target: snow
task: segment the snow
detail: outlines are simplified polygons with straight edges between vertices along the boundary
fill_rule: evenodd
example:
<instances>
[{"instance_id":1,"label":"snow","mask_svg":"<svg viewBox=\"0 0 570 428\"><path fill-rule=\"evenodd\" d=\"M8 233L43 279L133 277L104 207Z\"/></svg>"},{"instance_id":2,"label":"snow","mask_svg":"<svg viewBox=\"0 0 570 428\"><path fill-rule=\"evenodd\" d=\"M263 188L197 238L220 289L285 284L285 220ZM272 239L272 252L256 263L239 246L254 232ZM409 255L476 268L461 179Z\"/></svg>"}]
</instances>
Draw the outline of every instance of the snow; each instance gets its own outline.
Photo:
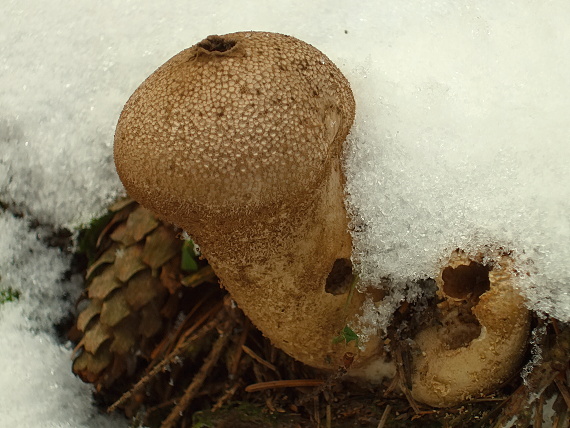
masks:
<instances>
[{"instance_id":1,"label":"snow","mask_svg":"<svg viewBox=\"0 0 570 428\"><path fill-rule=\"evenodd\" d=\"M265 2L257 0L195 2L123 1L86 2L25 0L4 2L0 46L0 200L9 207L0 217L0 291L10 286L21 292L19 300L0 305L0 361L5 369L0 376L0 426L61 427L123 426L127 423L98 415L91 402L90 388L70 374L70 348L58 340L52 327L68 314L81 286L77 278L65 279L70 258L45 244L48 228L77 228L99 214L122 190L112 163L113 130L123 104L144 78L171 56L211 34L253 29L291 34L320 48L343 70L351 82L357 102L357 119L347 147L348 203L353 216L355 253L362 281L376 284L383 276L393 279L391 302L380 315L370 311L370 319L387 323L392 309L403 297L413 298L422 290L402 288L411 281L435 275L444 258L457 246L474 253L496 245L512 250L521 266L532 274L518 283L533 309L570 322L570 274L566 261L570 256L570 160L569 121L570 82L565 75L570 67L570 3L563 1L418 1L396 0L349 2L330 0Z\"/></svg>"},{"instance_id":2,"label":"snow","mask_svg":"<svg viewBox=\"0 0 570 428\"><path fill-rule=\"evenodd\" d=\"M522 271L530 271L532 276L518 278L518 283L533 309L566 321L570 321L570 270L567 263L570 253L570 125L567 119L569 86L564 72L570 65L570 35L563 23L570 11L566 4L556 2L517 8L497 2L484 7L468 8L465 4L406 17L403 26L415 31L390 38L389 44L379 39L370 40L376 52L351 79L359 101L356 126L348 150L348 191L355 227L355 259L360 261L360 276L364 283L379 283L383 276L394 280L393 301L377 317L384 322L403 296L402 285L411 279L435 277L443 261L456 247L474 253L487 253L499 247L512 251Z\"/></svg>"},{"instance_id":3,"label":"snow","mask_svg":"<svg viewBox=\"0 0 570 428\"><path fill-rule=\"evenodd\" d=\"M6 302L0 306L0 365L2 372L0 379L0 427L20 427L24 428L41 427L106 427L117 426L117 418L101 417L92 405L90 387L82 382L71 373L70 346L59 342L56 336L54 326L70 313L80 290L76 280L62 280L69 265L69 256L64 255L57 249L47 247L45 243L46 231L39 228L31 229L27 221L15 218L7 213L0 213L0 290L12 289L20 292L18 302Z\"/></svg>"}]
</instances>

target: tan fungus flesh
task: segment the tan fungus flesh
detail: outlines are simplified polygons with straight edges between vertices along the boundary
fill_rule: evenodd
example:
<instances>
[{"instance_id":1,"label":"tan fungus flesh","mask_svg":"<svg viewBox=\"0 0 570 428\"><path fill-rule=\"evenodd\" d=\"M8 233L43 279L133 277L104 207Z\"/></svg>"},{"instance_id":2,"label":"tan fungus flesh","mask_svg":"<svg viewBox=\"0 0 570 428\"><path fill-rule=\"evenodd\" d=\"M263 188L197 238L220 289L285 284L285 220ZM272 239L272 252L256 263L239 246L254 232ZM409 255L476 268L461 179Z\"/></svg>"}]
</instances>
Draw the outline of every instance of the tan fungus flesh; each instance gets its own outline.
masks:
<instances>
[{"instance_id":1,"label":"tan fungus flesh","mask_svg":"<svg viewBox=\"0 0 570 428\"><path fill-rule=\"evenodd\" d=\"M116 130L114 155L117 171L129 194L144 206L184 229L194 238L226 288L255 325L279 347L302 362L319 368L337 369L348 348L331 343L351 316L358 312L363 298L357 293L347 308L347 294L326 293L327 277L338 259L350 259L351 243L344 204L344 180L340 158L341 150L354 118L354 100L348 82L334 64L319 50L295 38L275 33L242 32L220 36L212 36L174 56L149 77L133 94L124 108Z\"/></svg>"},{"instance_id":2,"label":"tan fungus flesh","mask_svg":"<svg viewBox=\"0 0 570 428\"><path fill-rule=\"evenodd\" d=\"M513 375L520 366L526 347L531 315L524 305L523 298L513 286L513 262L508 256L496 255L492 269L488 269L476 261L470 259L462 252L455 252L437 280L440 296L444 299L439 307L441 317L439 323L420 332L415 340L418 350L413 362L412 385L412 396L418 401L437 407L453 406L472 398L477 398L492 392Z\"/></svg>"}]
</instances>

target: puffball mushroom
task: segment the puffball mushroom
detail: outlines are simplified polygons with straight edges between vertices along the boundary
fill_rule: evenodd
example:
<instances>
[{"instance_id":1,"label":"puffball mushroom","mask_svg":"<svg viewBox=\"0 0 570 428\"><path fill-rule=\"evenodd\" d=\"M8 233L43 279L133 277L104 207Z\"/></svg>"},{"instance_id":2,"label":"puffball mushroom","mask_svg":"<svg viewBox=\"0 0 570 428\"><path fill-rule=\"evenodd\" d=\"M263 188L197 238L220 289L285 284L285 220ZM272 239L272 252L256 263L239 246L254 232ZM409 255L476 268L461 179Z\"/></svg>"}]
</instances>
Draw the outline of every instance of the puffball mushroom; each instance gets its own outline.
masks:
<instances>
[{"instance_id":1,"label":"puffball mushroom","mask_svg":"<svg viewBox=\"0 0 570 428\"><path fill-rule=\"evenodd\" d=\"M476 398L494 391L512 376L520 366L526 348L530 322L530 312L525 308L523 298L513 286L514 269L513 261L509 256L501 254L494 255L492 267L484 266L481 261L469 257L464 253L459 251L454 253L436 281L443 301L439 305L440 315L439 324L427 328L419 333L415 340L418 352L413 361L412 384L412 396L418 401L437 407L453 406L470 398Z\"/></svg>"},{"instance_id":2,"label":"puffball mushroom","mask_svg":"<svg viewBox=\"0 0 570 428\"><path fill-rule=\"evenodd\" d=\"M129 99L122 112L116 129L114 152L117 171L129 195L150 210L187 231L198 244L224 286L250 319L275 345L302 362L318 368L337 369L347 348L332 342L346 324L348 317L358 312L363 299L357 293L350 302L347 293L353 279L350 265L351 243L344 201L344 178L341 166L341 150L354 118L355 104L349 83L336 66L318 49L293 37L268 32L239 32L220 36L211 36L174 56L145 80Z\"/></svg>"}]
</instances>

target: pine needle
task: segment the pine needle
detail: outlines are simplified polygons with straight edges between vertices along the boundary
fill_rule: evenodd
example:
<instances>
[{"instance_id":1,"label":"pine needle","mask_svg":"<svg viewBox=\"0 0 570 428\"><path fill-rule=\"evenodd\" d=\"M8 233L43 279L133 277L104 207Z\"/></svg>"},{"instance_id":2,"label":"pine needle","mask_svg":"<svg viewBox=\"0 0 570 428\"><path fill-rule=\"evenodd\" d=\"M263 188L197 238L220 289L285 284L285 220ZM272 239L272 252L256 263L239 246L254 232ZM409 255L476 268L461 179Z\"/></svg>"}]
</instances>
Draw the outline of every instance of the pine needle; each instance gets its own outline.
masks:
<instances>
[{"instance_id":1,"label":"pine needle","mask_svg":"<svg viewBox=\"0 0 570 428\"><path fill-rule=\"evenodd\" d=\"M256 354L252 349L245 345L243 345L242 348L243 352L245 353L259 363L276 373L279 374L279 373L276 367L272 364L267 361Z\"/></svg>"},{"instance_id":2,"label":"pine needle","mask_svg":"<svg viewBox=\"0 0 570 428\"><path fill-rule=\"evenodd\" d=\"M316 379L293 379L291 380L277 380L273 381L261 382L254 384L248 385L245 389L246 392L255 392L270 389L282 388L293 387L310 387L319 386L324 384L324 380Z\"/></svg>"},{"instance_id":3,"label":"pine needle","mask_svg":"<svg viewBox=\"0 0 570 428\"><path fill-rule=\"evenodd\" d=\"M382 415L378 425L377 428L384 428L386 424L387 420L392 408L391 405L387 404L385 409Z\"/></svg>"}]
</instances>

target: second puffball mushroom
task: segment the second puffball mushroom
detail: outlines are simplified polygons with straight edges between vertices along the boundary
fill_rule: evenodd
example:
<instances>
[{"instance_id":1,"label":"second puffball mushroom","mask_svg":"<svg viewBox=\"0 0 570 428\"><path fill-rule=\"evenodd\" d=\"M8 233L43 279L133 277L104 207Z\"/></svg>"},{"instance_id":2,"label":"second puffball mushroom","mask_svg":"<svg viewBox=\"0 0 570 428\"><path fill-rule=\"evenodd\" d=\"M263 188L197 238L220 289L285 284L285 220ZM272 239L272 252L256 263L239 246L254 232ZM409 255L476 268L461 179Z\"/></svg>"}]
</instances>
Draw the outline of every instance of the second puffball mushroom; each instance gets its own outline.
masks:
<instances>
[{"instance_id":1,"label":"second puffball mushroom","mask_svg":"<svg viewBox=\"0 0 570 428\"><path fill-rule=\"evenodd\" d=\"M346 348L333 345L333 338L345 326L348 316L357 313L362 301L358 294L349 302L347 296L352 277L350 266L351 242L344 202L344 180L340 157L343 143L353 123L355 104L348 82L336 66L318 49L293 37L266 32L241 32L219 36L212 36L174 56L144 81L125 105L116 130L114 152L117 171L129 195L146 207L187 231L195 240L228 291L252 321L274 344L302 362L316 367L334 369L339 365Z\"/></svg>"},{"instance_id":2,"label":"second puffball mushroom","mask_svg":"<svg viewBox=\"0 0 570 428\"><path fill-rule=\"evenodd\" d=\"M436 281L442 301L438 306L440 316L436 324L421 331L415 339L417 350L413 363L411 378L413 398L435 407L453 406L469 399L477 398L494 391L519 369L527 344L530 322L530 313L524 305L524 300L514 286L515 271L513 259L497 251L490 257L493 261L492 266L486 266L481 263L483 257L471 258L461 251L455 251Z\"/></svg>"}]
</instances>

